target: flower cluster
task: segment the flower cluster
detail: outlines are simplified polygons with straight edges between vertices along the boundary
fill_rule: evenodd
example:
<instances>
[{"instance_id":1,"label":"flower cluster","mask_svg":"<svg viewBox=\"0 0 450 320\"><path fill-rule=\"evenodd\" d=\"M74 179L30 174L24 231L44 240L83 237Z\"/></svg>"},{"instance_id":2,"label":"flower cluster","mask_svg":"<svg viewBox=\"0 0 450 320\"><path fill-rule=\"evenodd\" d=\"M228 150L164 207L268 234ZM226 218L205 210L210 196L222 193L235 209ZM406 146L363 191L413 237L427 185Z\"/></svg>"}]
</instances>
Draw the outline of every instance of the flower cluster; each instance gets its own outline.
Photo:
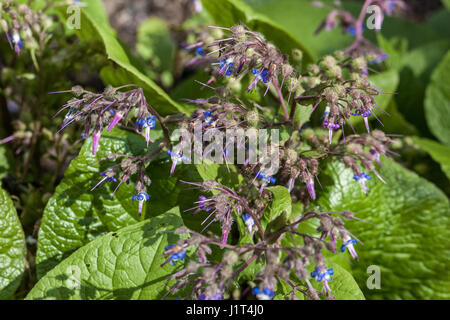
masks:
<instances>
[{"instance_id":1,"label":"flower cluster","mask_svg":"<svg viewBox=\"0 0 450 320\"><path fill-rule=\"evenodd\" d=\"M129 85L115 88L111 87L107 87L102 94L92 93L79 86L75 86L71 90L55 92L51 93L71 93L76 96L60 109L55 115L56 116L64 110L68 110L58 132L61 131L73 122L77 122L84 123L84 132L82 136L84 139L92 135L93 143L92 150L93 156L97 153L98 147L102 132L105 127L107 131L111 131L115 127L121 122L125 120L132 109L137 109L137 117L136 128L141 132L145 127L145 138L148 146L150 140L150 130L155 128L157 118L157 114L147 103L142 88L138 87L134 89L126 91L119 90L135 85ZM151 115L150 111L155 113Z\"/></svg>"},{"instance_id":2,"label":"flower cluster","mask_svg":"<svg viewBox=\"0 0 450 320\"><path fill-rule=\"evenodd\" d=\"M144 204L152 199L146 188L152 183L145 171L150 159L157 156L159 160L172 162L169 175L177 175L176 166L191 161L182 151L186 147L200 156L205 167L207 159L215 158L219 164L224 160L230 173L229 163L238 163L232 168L241 180L233 186L218 179L199 182L179 181L202 193L193 207L183 211L202 216L198 232L183 227L174 232L185 237L165 247L166 264L177 266L178 271L169 278L174 281L168 295L186 287L192 288L188 297L203 300L225 299L230 297L230 286L250 264L255 263L255 277L240 294L252 294L258 299L273 299L276 294L290 295L293 300L300 293L311 299L332 298L329 284L335 271L327 266L324 251L348 253L353 259L358 260L356 245L361 242L344 227L344 219L360 220L350 212L322 212L310 205L317 197L320 169L323 161L329 158L338 158L353 171L353 179L368 194L371 174L384 181L376 167L382 165L381 159L391 152L388 147L392 140L381 131L371 129L369 119L378 118L375 112L385 112L376 104L375 97L382 93L371 84L368 77L369 65L380 63L388 56L356 56L348 52L337 52L322 59L301 72L302 68L290 64L288 56L284 55L261 35L238 25L228 29L213 27L213 32L226 30L229 37L214 40L209 33L201 33L197 42L182 47L196 56L187 66L206 65L212 75L211 81L199 84L215 92L212 97L187 101L198 107L191 115L173 115L163 119L147 103L141 88L123 91L126 87L108 88L101 94L95 94L78 87L68 91L77 96L62 108L68 111L60 130L75 121L86 123L84 137L93 135L93 155L97 152L102 128L110 130L121 122L125 124L130 115L136 115L134 130L142 134L149 146L151 131L160 125L166 140L156 149L143 156L111 155L102 160L122 160L101 173L102 178L92 190L106 182L118 183L114 191L124 182L128 183L133 175L137 175L136 192L130 199L138 203L138 214L142 214ZM227 141L217 149L219 142L209 143L213 139L195 140L195 136L209 137L232 130L266 129L272 127L285 127L289 133L288 137L270 143L275 152L270 155L257 151L261 157L251 162L251 137L227 137ZM241 80L244 75L250 75L249 92L265 85L264 96L268 92L280 103L284 119L278 113L274 115L253 101L245 102L233 95L230 85L215 88L211 85L218 78ZM292 201L300 201L305 209L304 213L288 216L284 210L271 217L276 193L272 185L285 186ZM310 115L317 109L324 110L312 121L324 128L306 128L296 118L297 107ZM313 219L320 224L315 233L302 233L301 224ZM348 27L355 27L355 22L342 12L334 12L335 17ZM184 129L178 145L172 145L178 138L169 139L169 129ZM358 134L353 128L352 120L364 122L367 133ZM206 231L215 221L220 228L219 237ZM276 155L280 161L276 168L266 164L265 160ZM317 293L311 283L312 279L323 285L322 293ZM242 152L243 161L236 161L235 147ZM349 124L355 134L345 136L344 129ZM217 247L219 257L211 257L212 247ZM329 28L334 24L330 16L324 27ZM297 62L302 61L302 52L296 51ZM289 293L284 292L286 285L292 289ZM295 245L285 246L286 239Z\"/></svg>"},{"instance_id":3,"label":"flower cluster","mask_svg":"<svg viewBox=\"0 0 450 320\"><path fill-rule=\"evenodd\" d=\"M10 0L5 0L0 3L0 26L6 36L8 43L18 56L25 46L28 50L40 50L39 42L43 43L47 42L50 37L49 29L52 27L52 21L49 16L42 12L33 10L26 4L20 4Z\"/></svg>"}]
</instances>

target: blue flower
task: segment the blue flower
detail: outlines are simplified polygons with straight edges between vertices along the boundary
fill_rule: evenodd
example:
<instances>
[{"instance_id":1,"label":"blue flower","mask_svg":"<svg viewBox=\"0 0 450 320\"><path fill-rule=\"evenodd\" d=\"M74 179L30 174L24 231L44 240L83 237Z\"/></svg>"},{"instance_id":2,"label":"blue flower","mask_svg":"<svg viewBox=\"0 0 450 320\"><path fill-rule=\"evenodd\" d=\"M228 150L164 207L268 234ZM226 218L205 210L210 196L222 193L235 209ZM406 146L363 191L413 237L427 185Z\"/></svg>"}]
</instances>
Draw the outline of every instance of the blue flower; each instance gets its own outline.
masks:
<instances>
[{"instance_id":1,"label":"blue flower","mask_svg":"<svg viewBox=\"0 0 450 320\"><path fill-rule=\"evenodd\" d=\"M154 115L152 115L147 118L143 118L138 120L136 123L137 126L139 131L142 132L142 129L145 128L145 137L147 145L148 146L149 145L150 137L150 130L154 129L156 125L156 116Z\"/></svg>"},{"instance_id":2,"label":"blue flower","mask_svg":"<svg viewBox=\"0 0 450 320\"><path fill-rule=\"evenodd\" d=\"M275 178L271 176L267 176L263 173L262 172L258 172L256 176L256 178L263 180L264 182L268 184L271 183L269 184L274 184L276 182L276 178Z\"/></svg>"},{"instance_id":3,"label":"blue flower","mask_svg":"<svg viewBox=\"0 0 450 320\"><path fill-rule=\"evenodd\" d=\"M15 52L19 55L20 53L21 47L22 49L24 45L23 42L20 37L19 33L15 32L14 32L12 36L9 37L9 39L14 48Z\"/></svg>"},{"instance_id":4,"label":"blue flower","mask_svg":"<svg viewBox=\"0 0 450 320\"><path fill-rule=\"evenodd\" d=\"M351 115L356 116L362 116L364 120L365 125L368 132L370 132L369 124L368 119L368 117L370 117L372 113L372 110L370 110L364 111L360 109L356 109L354 113L351 113Z\"/></svg>"},{"instance_id":5,"label":"blue flower","mask_svg":"<svg viewBox=\"0 0 450 320\"><path fill-rule=\"evenodd\" d=\"M372 113L372 111L370 110L364 112L360 109L356 109L355 112L351 113L351 115L356 116L361 116L365 118L369 117Z\"/></svg>"},{"instance_id":6,"label":"blue flower","mask_svg":"<svg viewBox=\"0 0 450 320\"><path fill-rule=\"evenodd\" d=\"M242 218L244 222L247 227L248 232L251 233L253 229L253 227L255 223L254 219L252 218L250 214L246 213L242 215Z\"/></svg>"},{"instance_id":7,"label":"blue flower","mask_svg":"<svg viewBox=\"0 0 450 320\"><path fill-rule=\"evenodd\" d=\"M389 57L389 55L385 54L381 54L381 55L377 57L377 58L373 60L368 62L369 65L372 65L376 63L380 63Z\"/></svg>"},{"instance_id":8,"label":"blue flower","mask_svg":"<svg viewBox=\"0 0 450 320\"><path fill-rule=\"evenodd\" d=\"M170 150L167 151L167 152L169 156L170 156L172 160L172 164L170 172L170 175L172 175L175 169L176 165L177 165L182 162L189 162L190 160L190 159L182 155L182 153L177 153Z\"/></svg>"},{"instance_id":9,"label":"blue flower","mask_svg":"<svg viewBox=\"0 0 450 320\"><path fill-rule=\"evenodd\" d=\"M104 180L107 181L117 182L117 179L113 177L107 176L106 172L101 172L100 175L107 178Z\"/></svg>"},{"instance_id":10,"label":"blue flower","mask_svg":"<svg viewBox=\"0 0 450 320\"><path fill-rule=\"evenodd\" d=\"M205 56L205 53L202 47L198 46L195 50L197 54L201 56Z\"/></svg>"},{"instance_id":11,"label":"blue flower","mask_svg":"<svg viewBox=\"0 0 450 320\"><path fill-rule=\"evenodd\" d=\"M318 282L320 282L324 280L327 281L331 281L332 279L331 277L334 273L333 267L327 270L321 272L319 268L320 267L316 267L314 271L310 274L312 278L313 278Z\"/></svg>"},{"instance_id":12,"label":"blue flower","mask_svg":"<svg viewBox=\"0 0 450 320\"><path fill-rule=\"evenodd\" d=\"M234 65L232 57L227 59L225 59L219 60L219 74L225 74L226 76L230 76L234 71Z\"/></svg>"},{"instance_id":13,"label":"blue flower","mask_svg":"<svg viewBox=\"0 0 450 320\"><path fill-rule=\"evenodd\" d=\"M357 244L357 240L353 239L351 239L347 234L344 239L343 238L344 244L340 247L341 252L345 252L347 248L353 258L358 261L358 257L355 249L353 245Z\"/></svg>"},{"instance_id":14,"label":"blue flower","mask_svg":"<svg viewBox=\"0 0 450 320\"><path fill-rule=\"evenodd\" d=\"M156 125L156 116L152 115L150 117L146 118L139 119L136 123L139 129L139 131L142 131L142 128L147 128L154 129Z\"/></svg>"},{"instance_id":15,"label":"blue flower","mask_svg":"<svg viewBox=\"0 0 450 320\"><path fill-rule=\"evenodd\" d=\"M363 172L360 175L356 174L354 174L353 179L357 181L367 180L371 180L373 178L370 175Z\"/></svg>"},{"instance_id":16,"label":"blue flower","mask_svg":"<svg viewBox=\"0 0 450 320\"><path fill-rule=\"evenodd\" d=\"M270 300L275 296L275 292L271 289L267 288L264 288L262 291L260 288L256 287L254 289L253 287L252 293L256 296L258 300Z\"/></svg>"},{"instance_id":17,"label":"blue flower","mask_svg":"<svg viewBox=\"0 0 450 320\"><path fill-rule=\"evenodd\" d=\"M255 80L251 83L247 89L247 91L249 91L255 88L258 82L261 81L264 83L268 83L269 81L269 73L267 69L262 69L261 71L255 68L254 67L251 71L255 76Z\"/></svg>"},{"instance_id":18,"label":"blue flower","mask_svg":"<svg viewBox=\"0 0 450 320\"><path fill-rule=\"evenodd\" d=\"M313 278L318 282L322 282L323 286L323 290L327 293L331 291L330 286L329 288L328 282L332 280L331 276L335 273L334 272L333 268L328 269L327 270L325 266L321 265L316 267L314 271L310 274L312 278Z\"/></svg>"},{"instance_id":19,"label":"blue flower","mask_svg":"<svg viewBox=\"0 0 450 320\"><path fill-rule=\"evenodd\" d=\"M349 26L348 28L347 26L346 32L353 36L356 36L356 30L354 26ZM364 25L362 25L361 28L361 32L365 31L364 30Z\"/></svg>"},{"instance_id":20,"label":"blue flower","mask_svg":"<svg viewBox=\"0 0 450 320\"><path fill-rule=\"evenodd\" d=\"M76 109L75 107L71 107L65 117L65 119L70 119L73 113Z\"/></svg>"},{"instance_id":21,"label":"blue flower","mask_svg":"<svg viewBox=\"0 0 450 320\"><path fill-rule=\"evenodd\" d=\"M207 111L203 113L205 120L205 121L207 124L211 124L213 122L212 117L211 115L213 114L209 111Z\"/></svg>"},{"instance_id":22,"label":"blue flower","mask_svg":"<svg viewBox=\"0 0 450 320\"><path fill-rule=\"evenodd\" d=\"M150 199L150 195L145 192L140 192L140 193L133 195L131 199L134 201L136 201L137 200L139 204L139 208L138 213L139 211L139 216L141 215L142 211L143 203L144 201L148 201Z\"/></svg>"},{"instance_id":23,"label":"blue flower","mask_svg":"<svg viewBox=\"0 0 450 320\"><path fill-rule=\"evenodd\" d=\"M132 198L133 201L137 200L138 201L148 201L150 199L150 195L148 193L144 192L140 192L140 193L133 195Z\"/></svg>"},{"instance_id":24,"label":"blue flower","mask_svg":"<svg viewBox=\"0 0 450 320\"><path fill-rule=\"evenodd\" d=\"M180 250L175 252L175 250L171 250L172 252L172 253L169 258L170 264L175 267L176 261L181 260L181 261L184 260L186 254L186 250ZM175 248L176 250L176 246L174 245L167 245L165 248L166 251L172 249L170 248Z\"/></svg>"},{"instance_id":25,"label":"blue flower","mask_svg":"<svg viewBox=\"0 0 450 320\"><path fill-rule=\"evenodd\" d=\"M371 176L363 172L359 176L358 174L354 174L353 178L354 180L359 182L361 185L365 194L369 193L368 192L368 189L365 183L366 180L371 180L372 178Z\"/></svg>"}]
</instances>

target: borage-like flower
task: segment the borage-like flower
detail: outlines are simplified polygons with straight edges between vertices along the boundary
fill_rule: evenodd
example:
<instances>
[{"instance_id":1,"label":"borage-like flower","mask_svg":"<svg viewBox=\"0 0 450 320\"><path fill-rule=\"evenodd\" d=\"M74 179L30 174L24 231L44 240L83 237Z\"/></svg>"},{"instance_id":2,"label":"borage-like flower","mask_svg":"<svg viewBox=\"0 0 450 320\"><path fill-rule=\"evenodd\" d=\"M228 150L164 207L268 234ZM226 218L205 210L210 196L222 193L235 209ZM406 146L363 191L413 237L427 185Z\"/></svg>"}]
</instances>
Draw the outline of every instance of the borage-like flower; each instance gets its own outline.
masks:
<instances>
[{"instance_id":1,"label":"borage-like flower","mask_svg":"<svg viewBox=\"0 0 450 320\"><path fill-rule=\"evenodd\" d=\"M372 178L370 175L363 172L358 175L359 174L354 174L353 178L354 180L359 182L363 189L363 191L367 196L368 192L368 189L366 184L365 181L373 179Z\"/></svg>"},{"instance_id":2,"label":"borage-like flower","mask_svg":"<svg viewBox=\"0 0 450 320\"><path fill-rule=\"evenodd\" d=\"M165 247L165 251L164 253L165 255L169 255L168 261L165 263L169 262L172 266L175 266L177 261L181 261L185 259L186 252L185 248L175 245L171 244L173 245L168 245Z\"/></svg>"},{"instance_id":3,"label":"borage-like flower","mask_svg":"<svg viewBox=\"0 0 450 320\"><path fill-rule=\"evenodd\" d=\"M271 300L275 295L275 291L274 293L273 289L268 288L264 288L262 291L260 288L256 287L254 289L253 287L252 293L256 296L258 300Z\"/></svg>"},{"instance_id":4,"label":"borage-like flower","mask_svg":"<svg viewBox=\"0 0 450 320\"><path fill-rule=\"evenodd\" d=\"M244 222L247 227L248 232L251 233L253 232L253 226L255 225L255 221L253 219L250 214L246 213L242 215L242 218Z\"/></svg>"},{"instance_id":5,"label":"borage-like flower","mask_svg":"<svg viewBox=\"0 0 450 320\"><path fill-rule=\"evenodd\" d=\"M172 164L170 172L170 174L171 176L174 172L177 165L183 162L188 163L190 162L190 159L185 156L183 156L181 152L176 152L169 150L167 152L169 156L170 156L172 160Z\"/></svg>"},{"instance_id":6,"label":"borage-like flower","mask_svg":"<svg viewBox=\"0 0 450 320\"><path fill-rule=\"evenodd\" d=\"M333 268L327 269L325 265L320 265L315 268L315 270L310 274L312 278L313 278L318 282L322 282L323 288L323 289L327 295L331 290L328 284L328 282L332 280L331 276L335 273L334 272Z\"/></svg>"},{"instance_id":7,"label":"borage-like flower","mask_svg":"<svg viewBox=\"0 0 450 320\"><path fill-rule=\"evenodd\" d=\"M256 87L259 81L261 81L266 84L269 82L269 71L266 69L261 69L261 71L255 68L254 67L251 71L255 76L255 78L253 82L251 83L247 89L247 91L250 91Z\"/></svg>"},{"instance_id":8,"label":"borage-like flower","mask_svg":"<svg viewBox=\"0 0 450 320\"><path fill-rule=\"evenodd\" d=\"M144 192L139 192L139 193L132 196L131 200L134 201L138 201L139 205L139 216L141 216L143 204L144 202L149 200L150 199L150 195L148 193Z\"/></svg>"},{"instance_id":9,"label":"borage-like flower","mask_svg":"<svg viewBox=\"0 0 450 320\"><path fill-rule=\"evenodd\" d=\"M18 32L14 32L12 36L9 37L9 40L13 48L17 55L20 55L21 49L22 49L24 45L22 40Z\"/></svg>"},{"instance_id":10,"label":"borage-like flower","mask_svg":"<svg viewBox=\"0 0 450 320\"><path fill-rule=\"evenodd\" d=\"M255 179L259 179L263 181L262 182L259 192L260 196L261 195L265 187L269 184L273 184L276 182L276 178L275 178L272 176L267 176L262 172L258 172L256 175Z\"/></svg>"},{"instance_id":11,"label":"borage-like flower","mask_svg":"<svg viewBox=\"0 0 450 320\"><path fill-rule=\"evenodd\" d=\"M92 191L102 184L103 182L108 181L117 182L117 179L113 177L114 173L115 172L101 172L100 175L104 177L104 178L99 181L91 190Z\"/></svg>"},{"instance_id":12,"label":"borage-like flower","mask_svg":"<svg viewBox=\"0 0 450 320\"><path fill-rule=\"evenodd\" d=\"M366 128L368 133L370 133L369 122L368 124L368 119L372 114L372 110L368 110L364 111L360 109L356 109L355 112L351 113L351 115L355 116L359 116L363 117L365 125Z\"/></svg>"},{"instance_id":13,"label":"borage-like flower","mask_svg":"<svg viewBox=\"0 0 450 320\"><path fill-rule=\"evenodd\" d=\"M343 239L344 244L340 247L341 252L345 252L345 251L347 248L352 257L356 260L358 260L358 257L355 249L353 245L357 244L357 240L350 238L350 236L346 235L345 235Z\"/></svg>"},{"instance_id":14,"label":"borage-like flower","mask_svg":"<svg viewBox=\"0 0 450 320\"><path fill-rule=\"evenodd\" d=\"M150 137L150 130L154 129L156 125L156 116L154 115L148 116L150 117L140 119L136 122L136 126L137 126L139 131L142 132L142 131L145 127L145 137L147 145L148 146L149 145Z\"/></svg>"}]
</instances>

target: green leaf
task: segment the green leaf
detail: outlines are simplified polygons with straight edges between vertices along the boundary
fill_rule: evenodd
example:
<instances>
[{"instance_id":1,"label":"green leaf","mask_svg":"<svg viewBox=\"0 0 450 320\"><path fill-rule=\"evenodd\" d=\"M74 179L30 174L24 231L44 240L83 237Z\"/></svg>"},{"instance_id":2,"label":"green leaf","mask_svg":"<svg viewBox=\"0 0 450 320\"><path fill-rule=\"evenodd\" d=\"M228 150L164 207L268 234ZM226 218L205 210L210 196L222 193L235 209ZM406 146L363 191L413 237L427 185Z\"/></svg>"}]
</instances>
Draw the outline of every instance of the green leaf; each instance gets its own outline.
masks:
<instances>
[{"instance_id":1,"label":"green leaf","mask_svg":"<svg viewBox=\"0 0 450 320\"><path fill-rule=\"evenodd\" d=\"M262 223L265 222L266 224L272 221L285 212L287 220L289 219L292 213L292 203L290 194L287 188L283 186L272 186L264 188L272 193L273 197L271 204L264 214L262 219Z\"/></svg>"},{"instance_id":2,"label":"green leaf","mask_svg":"<svg viewBox=\"0 0 450 320\"><path fill-rule=\"evenodd\" d=\"M13 157L9 149L4 145L0 145L0 180L9 172L11 172L14 164Z\"/></svg>"},{"instance_id":3,"label":"green leaf","mask_svg":"<svg viewBox=\"0 0 450 320\"><path fill-rule=\"evenodd\" d=\"M140 56L147 61L150 61L152 66L156 68L160 74L161 79L166 81L168 86L172 84L173 80L172 73L175 55L175 44L171 37L170 31L169 27L165 21L156 17L150 17L141 24L138 28L136 49Z\"/></svg>"},{"instance_id":4,"label":"green leaf","mask_svg":"<svg viewBox=\"0 0 450 320\"><path fill-rule=\"evenodd\" d=\"M108 77L106 83L116 86L133 83L142 87L146 96L157 111L163 115L181 111L181 106L170 98L167 93L134 66L129 56L118 40L115 32L109 24L102 2L98 0L83 1L88 5L82 8L81 22L81 26L78 32L83 41L100 39L104 46L108 58L116 64L123 72L122 76Z\"/></svg>"},{"instance_id":5,"label":"green leaf","mask_svg":"<svg viewBox=\"0 0 450 320\"><path fill-rule=\"evenodd\" d=\"M297 39L282 27L267 16L259 12L254 11L253 9L241 0L202 0L203 6L210 14L218 26L229 28L236 24L242 23L246 25L252 30L262 33L266 38L266 39L274 44L280 49L282 53L291 55L292 49L299 49L303 51L304 57L304 61L307 63L312 62L312 57L307 47L306 47Z\"/></svg>"},{"instance_id":6,"label":"green leaf","mask_svg":"<svg viewBox=\"0 0 450 320\"><path fill-rule=\"evenodd\" d=\"M431 156L435 161L439 163L443 171L450 180L450 148L437 142L428 139L416 137L413 137L413 141L417 144Z\"/></svg>"},{"instance_id":7,"label":"green leaf","mask_svg":"<svg viewBox=\"0 0 450 320\"><path fill-rule=\"evenodd\" d=\"M324 31L317 35L314 32L329 12L329 8L318 8L313 6L311 1L305 0L244 0L255 12L265 15L270 18L272 22L277 24L285 29L307 48L315 61L323 55L330 53L336 50L340 50L351 44L353 38L349 35L343 35L341 31L335 30L328 32Z\"/></svg>"},{"instance_id":8,"label":"green leaf","mask_svg":"<svg viewBox=\"0 0 450 320\"><path fill-rule=\"evenodd\" d=\"M450 88L448 84L450 81L450 51L448 51L446 55L433 73L431 82L426 90L425 107L425 114L428 126L432 133L442 142L450 146L450 126L448 125L450 121Z\"/></svg>"},{"instance_id":9,"label":"green leaf","mask_svg":"<svg viewBox=\"0 0 450 320\"><path fill-rule=\"evenodd\" d=\"M375 96L375 98L377 105L384 109L388 106L390 102L393 98L399 82L399 76L398 72L393 70L388 71L384 72L370 76L370 80L372 83L379 91L384 92Z\"/></svg>"},{"instance_id":10,"label":"green leaf","mask_svg":"<svg viewBox=\"0 0 450 320\"><path fill-rule=\"evenodd\" d=\"M100 172L105 171L112 162L97 162L112 153L139 155L146 149L145 139L135 134L121 130L115 129L110 132L103 131L96 156L92 156L92 138L88 139L81 149L80 153L71 163L65 174L64 178L58 186L54 194L49 200L44 212L38 238L38 247L36 260L38 277L41 277L72 252L95 238L109 231L114 231L137 221L137 205L131 201L131 196L135 193L132 185L123 184L118 190L114 197L110 197L116 185L106 182L95 190L90 191L101 179ZM152 216L152 205L146 205L147 217Z\"/></svg>"},{"instance_id":11,"label":"green leaf","mask_svg":"<svg viewBox=\"0 0 450 320\"><path fill-rule=\"evenodd\" d=\"M403 114L399 112L395 99L392 99L389 105L386 106L385 111L387 111L389 115L383 115L382 117L383 127L383 131L391 133L407 135L414 135L418 134L418 130L410 123L406 120Z\"/></svg>"},{"instance_id":12,"label":"green leaf","mask_svg":"<svg viewBox=\"0 0 450 320\"><path fill-rule=\"evenodd\" d=\"M167 264L161 268L161 264L167 259L163 255L166 245L176 243L180 237L171 231L183 225L178 208L174 208L162 215L133 225L105 235L96 239L78 250L62 262L42 278L29 293L26 299L59 299L70 300L87 299L91 300L104 299L138 300L153 299L161 299L169 287L164 285L168 276L175 271L176 267Z\"/></svg>"},{"instance_id":13,"label":"green leaf","mask_svg":"<svg viewBox=\"0 0 450 320\"><path fill-rule=\"evenodd\" d=\"M432 72L436 67L450 48L450 40L440 40L431 42L423 45L405 54L402 61L400 76L400 81L395 98L399 111L404 115L405 119L416 127L420 132L422 136L427 136L432 137L430 131L424 118L424 106L425 92L426 88L429 83Z\"/></svg>"},{"instance_id":14,"label":"green leaf","mask_svg":"<svg viewBox=\"0 0 450 320\"><path fill-rule=\"evenodd\" d=\"M20 284L25 268L26 259L25 261L26 250L24 233L16 211L12 201L6 191L0 188L0 299L6 299L11 298Z\"/></svg>"},{"instance_id":15,"label":"green leaf","mask_svg":"<svg viewBox=\"0 0 450 320\"><path fill-rule=\"evenodd\" d=\"M356 216L376 224L370 225L357 221L346 221L346 228L362 241L365 245L355 245L361 261L352 263L353 275L368 298L401 299L450 299L450 281L447 270L450 254L450 210L448 198L431 183L391 161L385 161L383 167L380 171L387 183L385 184L375 179L367 182L370 194L364 195L361 186L353 180L353 173L340 162L330 163L321 176L322 185L328 185L318 201L323 210L341 211L345 210L354 212ZM369 276L366 269L372 265L379 266L381 271L381 289L367 289L366 282Z\"/></svg>"},{"instance_id":16,"label":"green leaf","mask_svg":"<svg viewBox=\"0 0 450 320\"><path fill-rule=\"evenodd\" d=\"M356 281L350 273L338 264L329 262L327 265L328 267L333 268L334 274L332 277L333 280L329 282L329 285L333 296L338 300L365 300L364 294L362 292Z\"/></svg>"},{"instance_id":17,"label":"green leaf","mask_svg":"<svg viewBox=\"0 0 450 320\"><path fill-rule=\"evenodd\" d=\"M450 10L450 0L442 0L442 2L447 9Z\"/></svg>"}]
</instances>

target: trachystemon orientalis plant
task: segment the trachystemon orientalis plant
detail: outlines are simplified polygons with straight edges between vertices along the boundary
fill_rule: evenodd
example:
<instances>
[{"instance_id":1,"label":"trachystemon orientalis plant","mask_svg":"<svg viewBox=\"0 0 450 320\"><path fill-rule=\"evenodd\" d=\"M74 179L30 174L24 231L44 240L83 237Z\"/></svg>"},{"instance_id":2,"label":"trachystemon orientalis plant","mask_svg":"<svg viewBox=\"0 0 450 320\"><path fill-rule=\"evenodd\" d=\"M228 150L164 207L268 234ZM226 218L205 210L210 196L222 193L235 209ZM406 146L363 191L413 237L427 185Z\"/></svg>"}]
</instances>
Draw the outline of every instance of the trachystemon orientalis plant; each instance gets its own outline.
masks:
<instances>
[{"instance_id":1,"label":"trachystemon orientalis plant","mask_svg":"<svg viewBox=\"0 0 450 320\"><path fill-rule=\"evenodd\" d=\"M375 97L384 93L371 83L368 76L372 65L383 61L388 56L364 40L360 31L362 21L341 10L333 10L320 27L328 30L340 23L346 31L355 35L355 42L347 49L324 57L316 64L302 66L303 52L295 49L289 57L261 35L240 24L229 28L213 27L197 33L198 39L183 46L192 59L186 63L190 68L202 68L210 74L209 81L198 84L213 93L212 97L186 100L196 108L192 113L162 117L151 105L151 96L147 101L142 88L132 84L118 87L108 87L101 93L95 93L78 86L64 92L74 96L60 111L66 113L60 132L74 122L84 126L82 139L92 136L92 154L97 154L102 133L118 126L137 132L145 138L149 153L139 156L111 154L104 159L118 162L100 174L92 189L101 188L104 183L116 183L114 193L124 183L136 181L134 194L129 197L138 204L138 215L142 214L144 205L152 206L149 191L152 179L145 171L151 160L158 158L172 163L168 176L176 174L179 166L191 165L191 151L204 166L212 159L229 170L236 170L242 178L236 186L215 180L193 181L179 177L186 188L195 189L203 195L183 214L202 215L201 232L182 227L175 231L182 239L165 247L166 263L183 266L168 279L168 295L183 293L185 298L208 300L230 298L248 266L256 262L260 267L254 277L240 288L238 298L253 296L259 299L272 299L282 283L290 288L289 298L296 299L299 292L311 299L334 298L329 285L335 271L327 264L326 255L349 251L352 258L358 261L359 239L344 226L347 220L361 220L349 211L321 211L315 204L317 190L320 186L319 173L328 159L336 159L352 170L354 181L366 194L370 192L366 182L371 179L384 180L378 170L381 165L380 157L389 157L391 138L381 130L370 127L369 119L374 118L382 125L383 107L376 104ZM303 215L290 216L282 213L273 218L269 217L276 186L285 187L288 193L305 208ZM271 139L269 152L254 149L252 136L230 136L230 132L260 132L265 129L282 130L288 128L291 133L286 139ZM250 96L256 92L274 97L281 110L275 115L255 101L245 103L234 93L241 89ZM320 128L308 127L298 114L320 118ZM369 3L381 4L384 15L393 11L390 1L366 1L364 10ZM302 224L319 224L314 235L302 232ZM19 53L21 45L13 25L11 42ZM356 130L351 122L364 122L365 131ZM152 136L158 126L164 137L156 141ZM226 136L228 140L211 143L217 136ZM219 233L208 232L212 225L217 225ZM221 259L212 258L214 250L221 253ZM213 138L198 141L197 136ZM293 240L288 246L283 239ZM315 282L323 286L318 291Z\"/></svg>"}]
</instances>

